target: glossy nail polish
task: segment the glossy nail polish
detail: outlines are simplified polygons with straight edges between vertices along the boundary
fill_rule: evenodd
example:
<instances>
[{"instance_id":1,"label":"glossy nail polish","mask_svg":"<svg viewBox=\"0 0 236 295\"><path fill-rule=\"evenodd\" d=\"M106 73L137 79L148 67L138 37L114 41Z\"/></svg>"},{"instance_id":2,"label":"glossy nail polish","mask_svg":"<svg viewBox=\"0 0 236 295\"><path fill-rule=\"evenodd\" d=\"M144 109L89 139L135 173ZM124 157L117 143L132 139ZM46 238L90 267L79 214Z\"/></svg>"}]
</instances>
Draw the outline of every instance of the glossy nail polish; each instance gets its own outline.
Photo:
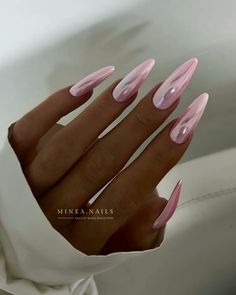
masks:
<instances>
[{"instance_id":1,"label":"glossy nail polish","mask_svg":"<svg viewBox=\"0 0 236 295\"><path fill-rule=\"evenodd\" d=\"M104 67L90 74L81 80L71 87L69 91L71 95L75 97L79 97L86 94L87 93L92 90L110 76L115 69L115 67L113 66L106 66L108 67Z\"/></svg>"},{"instance_id":2,"label":"glossy nail polish","mask_svg":"<svg viewBox=\"0 0 236 295\"><path fill-rule=\"evenodd\" d=\"M126 77L121 80L118 85L114 88L113 92L113 96L116 101L120 102L124 102L128 100L136 93L150 73L155 63L155 59L149 59L144 62L136 67L129 73L128 73Z\"/></svg>"},{"instance_id":3,"label":"glossy nail polish","mask_svg":"<svg viewBox=\"0 0 236 295\"><path fill-rule=\"evenodd\" d=\"M162 212L153 224L153 228L156 229L157 229L165 225L170 219L173 215L176 209L179 199L182 186L182 182L180 179L176 185L166 206Z\"/></svg>"},{"instance_id":4,"label":"glossy nail polish","mask_svg":"<svg viewBox=\"0 0 236 295\"><path fill-rule=\"evenodd\" d=\"M204 111L207 104L209 95L207 93L203 93L196 99L193 102L184 112L181 116L181 117L177 119L175 123L172 127L170 133L170 137L175 143L180 144L184 143L189 137L197 126L202 116Z\"/></svg>"},{"instance_id":5,"label":"glossy nail polish","mask_svg":"<svg viewBox=\"0 0 236 295\"><path fill-rule=\"evenodd\" d=\"M163 110L167 109L172 105L175 103L175 102L181 95L188 85L196 69L198 62L197 58L191 58L179 67L168 77L154 94L153 97L153 103L155 107L161 110Z\"/></svg>"}]
</instances>

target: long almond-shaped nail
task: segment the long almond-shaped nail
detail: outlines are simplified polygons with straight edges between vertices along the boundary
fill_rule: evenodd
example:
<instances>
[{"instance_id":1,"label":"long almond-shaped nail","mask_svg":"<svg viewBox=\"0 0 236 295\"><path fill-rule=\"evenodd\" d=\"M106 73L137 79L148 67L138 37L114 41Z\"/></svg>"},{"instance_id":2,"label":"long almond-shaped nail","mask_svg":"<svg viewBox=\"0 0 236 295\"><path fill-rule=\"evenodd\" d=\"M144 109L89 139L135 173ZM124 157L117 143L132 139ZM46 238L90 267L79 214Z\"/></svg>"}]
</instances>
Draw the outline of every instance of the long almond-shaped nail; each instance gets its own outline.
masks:
<instances>
[{"instance_id":1,"label":"long almond-shaped nail","mask_svg":"<svg viewBox=\"0 0 236 295\"><path fill-rule=\"evenodd\" d=\"M182 185L182 180L179 180L174 189L168 202L166 206L162 212L156 220L154 221L153 226L154 229L157 229L165 225L170 219L173 215L176 209L179 199L181 191Z\"/></svg>"},{"instance_id":2,"label":"long almond-shaped nail","mask_svg":"<svg viewBox=\"0 0 236 295\"><path fill-rule=\"evenodd\" d=\"M164 82L157 90L154 94L153 97L153 103L156 108L163 110L168 109L170 106L174 104L176 100L180 97L188 85L196 69L198 62L197 58L191 58L175 70Z\"/></svg>"},{"instance_id":3,"label":"long almond-shaped nail","mask_svg":"<svg viewBox=\"0 0 236 295\"><path fill-rule=\"evenodd\" d=\"M71 87L69 91L72 96L79 97L86 94L87 93L92 90L110 76L115 69L115 67L113 66L106 66L92 73L85 77L81 80Z\"/></svg>"},{"instance_id":4,"label":"long almond-shaped nail","mask_svg":"<svg viewBox=\"0 0 236 295\"><path fill-rule=\"evenodd\" d=\"M122 79L114 89L113 92L113 96L116 101L120 102L124 102L128 100L136 93L150 73L155 63L155 59L149 59L144 62L136 67L130 72L126 75L126 77Z\"/></svg>"},{"instance_id":5,"label":"long almond-shaped nail","mask_svg":"<svg viewBox=\"0 0 236 295\"><path fill-rule=\"evenodd\" d=\"M189 137L197 126L202 116L208 101L209 96L207 93L203 93L197 98L193 101L193 102L176 121L174 125L172 127L170 133L170 137L175 143L180 144L184 143Z\"/></svg>"}]
</instances>

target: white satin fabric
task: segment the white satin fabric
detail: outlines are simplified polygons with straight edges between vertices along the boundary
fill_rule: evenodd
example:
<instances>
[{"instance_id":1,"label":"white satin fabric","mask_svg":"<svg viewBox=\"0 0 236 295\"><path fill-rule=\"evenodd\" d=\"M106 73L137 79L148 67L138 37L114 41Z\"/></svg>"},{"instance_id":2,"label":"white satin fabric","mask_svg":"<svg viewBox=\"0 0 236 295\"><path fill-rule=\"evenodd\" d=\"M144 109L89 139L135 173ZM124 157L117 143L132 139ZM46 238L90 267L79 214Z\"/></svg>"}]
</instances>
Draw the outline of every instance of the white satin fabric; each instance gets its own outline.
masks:
<instances>
[{"instance_id":1,"label":"white satin fabric","mask_svg":"<svg viewBox=\"0 0 236 295\"><path fill-rule=\"evenodd\" d=\"M235 253L236 245L236 147L189 161L174 167L163 180L158 187L160 195L167 196L176 182L181 178L183 179L183 187L178 207L174 215L168 223L165 235L165 244L158 251L131 260L113 269L107 273L100 274L95 276L97 286L102 295L160 295L232 295L236 295L236 257Z\"/></svg>"}]
</instances>

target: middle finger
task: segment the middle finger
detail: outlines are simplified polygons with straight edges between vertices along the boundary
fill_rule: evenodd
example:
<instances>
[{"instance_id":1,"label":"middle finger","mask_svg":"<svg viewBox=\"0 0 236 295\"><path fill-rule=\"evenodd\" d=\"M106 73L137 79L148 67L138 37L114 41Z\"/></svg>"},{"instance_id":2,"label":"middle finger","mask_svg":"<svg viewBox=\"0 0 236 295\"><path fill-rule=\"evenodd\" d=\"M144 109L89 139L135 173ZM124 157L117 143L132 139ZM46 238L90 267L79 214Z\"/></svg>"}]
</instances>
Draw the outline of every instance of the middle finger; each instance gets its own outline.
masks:
<instances>
[{"instance_id":1,"label":"middle finger","mask_svg":"<svg viewBox=\"0 0 236 295\"><path fill-rule=\"evenodd\" d=\"M80 161L62 180L50 193L50 198L53 206L58 206L59 202L61 207L78 208L84 204L120 171L135 151L145 139L153 133L173 111L176 107L180 96L189 83L197 65L197 59L190 59L171 74L167 80L156 90L156 87L147 94L147 95L125 119L109 133L92 146Z\"/></svg>"},{"instance_id":2,"label":"middle finger","mask_svg":"<svg viewBox=\"0 0 236 295\"><path fill-rule=\"evenodd\" d=\"M148 76L154 65L154 59L149 59L136 67L122 80L116 86L117 82L114 83L96 99L78 116L53 137L35 158L26 171L28 180L31 184L33 191L37 195L46 190L60 179L82 156L98 137L125 109L133 100L136 96L139 88Z\"/></svg>"}]
</instances>

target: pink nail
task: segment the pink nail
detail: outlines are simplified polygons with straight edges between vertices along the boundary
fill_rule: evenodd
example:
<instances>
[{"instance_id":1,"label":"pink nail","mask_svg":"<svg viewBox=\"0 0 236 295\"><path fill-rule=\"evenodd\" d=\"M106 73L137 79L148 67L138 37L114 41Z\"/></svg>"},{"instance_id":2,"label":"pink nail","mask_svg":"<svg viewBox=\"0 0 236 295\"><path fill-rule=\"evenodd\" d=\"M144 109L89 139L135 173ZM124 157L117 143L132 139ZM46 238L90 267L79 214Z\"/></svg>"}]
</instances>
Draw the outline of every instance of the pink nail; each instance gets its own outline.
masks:
<instances>
[{"instance_id":1,"label":"pink nail","mask_svg":"<svg viewBox=\"0 0 236 295\"><path fill-rule=\"evenodd\" d=\"M114 88L113 92L113 96L116 101L120 102L124 102L128 100L136 93L150 73L155 63L155 59L149 59L144 62L136 67L129 73L127 74L125 78L120 81L118 85Z\"/></svg>"},{"instance_id":2,"label":"pink nail","mask_svg":"<svg viewBox=\"0 0 236 295\"><path fill-rule=\"evenodd\" d=\"M170 107L181 95L188 85L196 69L198 63L198 59L196 58L191 58L179 67L171 74L154 94L153 99L153 105L159 109L164 110Z\"/></svg>"},{"instance_id":3,"label":"pink nail","mask_svg":"<svg viewBox=\"0 0 236 295\"><path fill-rule=\"evenodd\" d=\"M199 97L195 99L191 105L187 108L181 116L181 117L177 119L174 125L171 129L170 133L170 137L175 143L180 144L184 143L189 137L197 126L202 116L204 111L207 104L209 95L206 93L202 93Z\"/></svg>"},{"instance_id":4,"label":"pink nail","mask_svg":"<svg viewBox=\"0 0 236 295\"><path fill-rule=\"evenodd\" d=\"M153 224L153 228L156 229L157 229L165 225L170 219L173 215L176 209L179 199L182 186L182 180L179 180L174 189L168 202L166 206L162 212Z\"/></svg>"},{"instance_id":5,"label":"pink nail","mask_svg":"<svg viewBox=\"0 0 236 295\"><path fill-rule=\"evenodd\" d=\"M69 91L72 96L78 97L84 95L95 88L97 86L101 83L108 77L110 76L115 69L115 67L113 66L107 66L102 68L97 71L90 74L81 80L71 87Z\"/></svg>"}]
</instances>

